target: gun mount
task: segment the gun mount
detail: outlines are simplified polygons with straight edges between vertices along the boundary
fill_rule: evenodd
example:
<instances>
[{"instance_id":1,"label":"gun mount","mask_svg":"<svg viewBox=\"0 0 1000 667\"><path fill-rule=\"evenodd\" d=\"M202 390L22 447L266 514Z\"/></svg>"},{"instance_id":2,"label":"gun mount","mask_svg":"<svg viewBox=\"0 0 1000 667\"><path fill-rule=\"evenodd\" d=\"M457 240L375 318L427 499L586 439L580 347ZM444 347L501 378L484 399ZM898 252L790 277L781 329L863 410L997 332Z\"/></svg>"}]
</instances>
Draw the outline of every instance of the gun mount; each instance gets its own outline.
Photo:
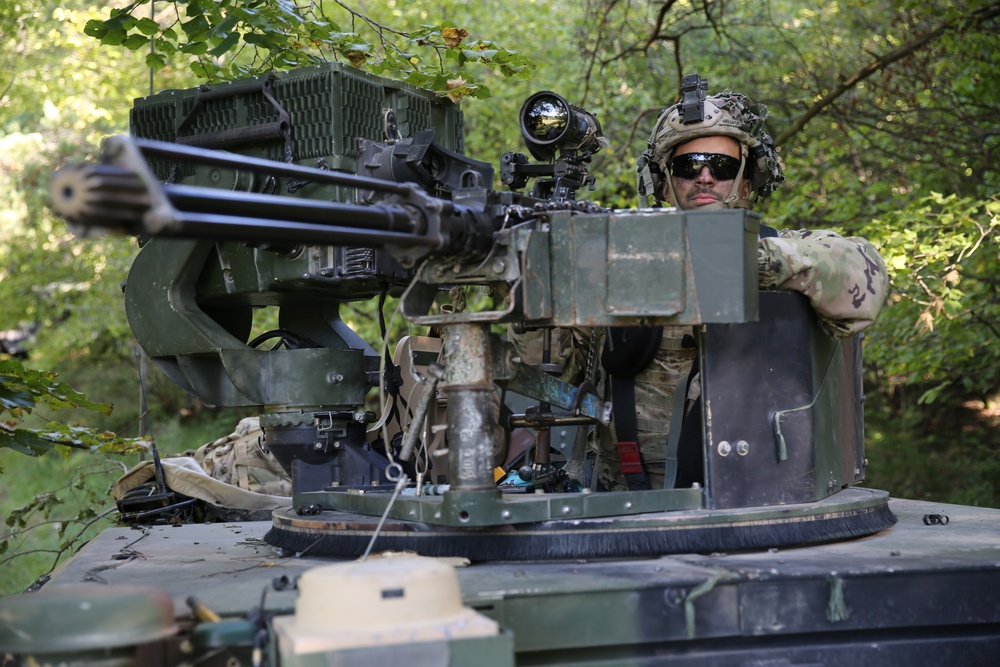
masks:
<instances>
[{"instance_id":1,"label":"gun mount","mask_svg":"<svg viewBox=\"0 0 1000 667\"><path fill-rule=\"evenodd\" d=\"M125 285L126 309L141 346L172 379L212 404L260 406L266 442L294 477L294 504L259 522L110 529L93 540L38 593L0 601L0 650L53 662L173 667L183 664L301 667L409 662L438 666L725 664L916 664L933 660L985 665L1000 648L996 511L950 506L951 526L933 503L893 500L898 526L884 492L853 487L864 476L859 341L834 342L817 329L810 307L794 293L758 292L754 275L758 217L747 212L607 211L573 198L588 178L582 153L597 148L583 133L537 165L517 153L505 156L500 178L516 192L495 192L488 166L462 158L461 116L455 107L408 87L335 65L194 91L168 92L136 103L132 138L111 139L100 164L66 169L53 179L53 204L84 234L106 229L139 235L143 244ZM630 492L597 492L557 483L576 456L565 433L607 422L609 406L594 385L565 383L547 355L554 327L593 328L688 324L697 337L702 390L694 423L703 438L704 485ZM398 294L406 318L438 330L436 337L410 337L396 349L403 382L415 388L399 438L374 440L365 395L398 381L392 363L340 320L342 303ZM534 429L530 486L499 488L493 475L497 426ZM497 324L535 332L542 340L542 364L531 365L494 330ZM364 560L373 547L463 557L475 562L457 570L412 556ZM456 286L481 287L492 300L477 310L439 301ZM253 337L253 311L278 307L278 329ZM545 93L536 97L565 119L581 111ZM506 407L514 393L538 402L518 415ZM531 177L543 183L520 195ZM331 564L363 553L362 562Z\"/></svg>"},{"instance_id":2,"label":"gun mount","mask_svg":"<svg viewBox=\"0 0 1000 667\"><path fill-rule=\"evenodd\" d=\"M538 556L512 528L613 516L619 522L652 512L675 512L821 501L862 477L859 346L827 343L802 331L815 326L794 295L767 295L769 321L757 324L756 247L759 219L750 212L610 211L573 199L576 188L590 181L584 164L605 143L595 116L548 91L532 96L521 109L521 129L532 155L550 163L530 166L524 156L504 161L517 187L534 177L540 182L529 195L493 190L493 169L436 143L433 126L405 138L386 130L384 140L358 136L353 169L333 170L199 147L197 137L186 133L183 143L119 136L106 140L100 164L68 167L52 177L52 205L81 234L117 232L148 238L126 281L125 298L130 322L143 349L178 384L212 405L261 407L266 444L293 477L293 509L275 513L275 536L287 544L310 539L323 516L336 526L351 516L353 540L338 534L322 542L323 553L361 553L379 518L396 520L398 546L433 553L482 554L495 546L473 547L481 535L440 540L404 525L488 530L514 545L506 553ZM706 487L603 494L582 492L588 480L567 478L550 460L550 429L610 423L611 407L588 380L577 386L563 381L546 356L538 366L527 363L512 345L490 330L506 324L548 339L553 329L677 325L697 327L705 389L721 388L706 411L728 416L702 424L706 449ZM425 450L427 395L404 434L374 442L367 432L377 416L364 405L371 387L391 385L390 365L339 319L340 304L391 292L398 293L404 318L440 331L437 379L424 367L425 390L446 396L445 443L432 453ZM787 353L773 321L780 312L800 312L795 334L813 341L801 363L826 366L799 383L761 367L777 387L797 387L776 405L749 406L727 399L729 364L715 361L754 338L777 341L773 354ZM732 460L745 462L749 443L791 438L809 442L810 455L791 465L753 445L770 478L788 479L787 489L754 483L720 454L729 446L740 449ZM520 467L530 484L501 490L494 475L504 427L530 426L537 432L533 460ZM886 524L885 496L848 491L844 497L863 534ZM263 336L283 343L268 351L249 339L253 308L279 306L279 328ZM453 310L437 303L450 289L475 286L491 296L484 308ZM354 247L382 253L382 262L354 276L329 259ZM674 513L661 524L643 523L650 547L661 550ZM496 403L510 392L539 402L521 416ZM774 418L775 411L808 403L823 398L807 419ZM564 546L566 557L606 552L609 546ZM818 526L830 510L819 503L805 516ZM858 533L839 518L827 526L835 535ZM742 536L717 548L771 538ZM257 188L214 187L218 182L258 184ZM198 178L207 169L209 186L187 183ZM423 485L446 491L434 497L423 492ZM238 84L234 96L257 89ZM745 413L734 423L729 408ZM179 127L190 128L192 110Z\"/></svg>"}]
</instances>

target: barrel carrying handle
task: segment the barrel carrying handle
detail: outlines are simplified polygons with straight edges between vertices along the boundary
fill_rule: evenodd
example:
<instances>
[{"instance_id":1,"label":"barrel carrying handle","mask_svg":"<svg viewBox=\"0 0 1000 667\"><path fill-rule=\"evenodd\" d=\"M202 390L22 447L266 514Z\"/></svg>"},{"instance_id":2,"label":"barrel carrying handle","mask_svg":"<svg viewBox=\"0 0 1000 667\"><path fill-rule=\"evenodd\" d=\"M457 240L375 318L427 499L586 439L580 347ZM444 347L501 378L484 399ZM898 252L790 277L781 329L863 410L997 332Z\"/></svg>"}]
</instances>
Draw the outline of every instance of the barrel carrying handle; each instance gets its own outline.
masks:
<instances>
[{"instance_id":1,"label":"barrel carrying handle","mask_svg":"<svg viewBox=\"0 0 1000 667\"><path fill-rule=\"evenodd\" d=\"M291 139L291 121L290 116L273 95L274 76L270 74L259 79L229 85L212 89L208 88L200 90L196 96L193 107L177 128L175 142L180 144L210 149L231 148L235 146L272 140L285 140L284 161L290 163L294 161ZM278 113L278 120L268 123L228 129L207 133L194 135L190 134L194 121L204 109L206 102L259 92Z\"/></svg>"}]
</instances>

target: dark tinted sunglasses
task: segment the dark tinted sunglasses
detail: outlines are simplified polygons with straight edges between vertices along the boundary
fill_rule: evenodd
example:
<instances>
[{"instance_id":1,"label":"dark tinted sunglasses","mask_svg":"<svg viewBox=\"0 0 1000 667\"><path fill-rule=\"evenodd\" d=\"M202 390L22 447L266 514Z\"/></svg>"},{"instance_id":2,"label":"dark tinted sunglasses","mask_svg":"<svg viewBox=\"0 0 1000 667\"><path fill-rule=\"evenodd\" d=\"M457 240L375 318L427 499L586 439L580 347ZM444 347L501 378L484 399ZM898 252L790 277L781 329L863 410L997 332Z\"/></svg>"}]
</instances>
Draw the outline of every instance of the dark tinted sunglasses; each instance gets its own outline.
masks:
<instances>
[{"instance_id":1,"label":"dark tinted sunglasses","mask_svg":"<svg viewBox=\"0 0 1000 667\"><path fill-rule=\"evenodd\" d=\"M722 181L735 179L739 171L741 160L724 154L708 153L687 153L670 159L667 165L670 175L686 179L694 179L698 177L702 169L707 166L715 179Z\"/></svg>"}]
</instances>

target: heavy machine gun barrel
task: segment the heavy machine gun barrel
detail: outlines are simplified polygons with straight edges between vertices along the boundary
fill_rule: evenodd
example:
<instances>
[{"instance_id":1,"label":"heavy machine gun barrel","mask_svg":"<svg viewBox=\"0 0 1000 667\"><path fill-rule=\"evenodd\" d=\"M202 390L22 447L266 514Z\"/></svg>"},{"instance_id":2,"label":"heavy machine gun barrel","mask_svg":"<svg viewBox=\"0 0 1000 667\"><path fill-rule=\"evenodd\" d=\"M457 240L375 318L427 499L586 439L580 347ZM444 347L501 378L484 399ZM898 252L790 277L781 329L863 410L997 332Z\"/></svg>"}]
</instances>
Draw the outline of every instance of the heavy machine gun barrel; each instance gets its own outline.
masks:
<instances>
[{"instance_id":1,"label":"heavy machine gun barrel","mask_svg":"<svg viewBox=\"0 0 1000 667\"><path fill-rule=\"evenodd\" d=\"M480 210L434 197L414 183L403 183L160 142L117 136L106 139L101 163L69 166L57 172L50 183L53 209L73 224L75 232L82 236L110 231L138 235L157 235L267 243L318 245L360 245L370 247L403 246L445 252L460 251L474 256L488 249L492 242L492 220ZM367 205L158 182L146 161L151 156L251 172L268 177L284 177L301 182L340 186L376 193L385 199Z\"/></svg>"},{"instance_id":2,"label":"heavy machine gun barrel","mask_svg":"<svg viewBox=\"0 0 1000 667\"><path fill-rule=\"evenodd\" d=\"M397 233L404 237L420 233L418 216L412 211L398 205L360 205L327 202L307 199L289 201L288 197L179 185L165 185L164 190L171 203L180 211L227 218L247 217L256 219L289 220L307 224L311 223L329 227L332 214L336 214L339 227L384 232Z\"/></svg>"},{"instance_id":3,"label":"heavy machine gun barrel","mask_svg":"<svg viewBox=\"0 0 1000 667\"><path fill-rule=\"evenodd\" d=\"M132 139L133 143L145 154L150 156L169 158L180 161L194 161L209 165L238 168L265 174L294 178L303 178L327 184L366 188L390 194L406 195L413 191L414 185L406 183L399 183L342 172L317 170L313 168L244 155L240 155L168 142L139 139ZM113 150L118 138L112 138L108 149Z\"/></svg>"}]
</instances>

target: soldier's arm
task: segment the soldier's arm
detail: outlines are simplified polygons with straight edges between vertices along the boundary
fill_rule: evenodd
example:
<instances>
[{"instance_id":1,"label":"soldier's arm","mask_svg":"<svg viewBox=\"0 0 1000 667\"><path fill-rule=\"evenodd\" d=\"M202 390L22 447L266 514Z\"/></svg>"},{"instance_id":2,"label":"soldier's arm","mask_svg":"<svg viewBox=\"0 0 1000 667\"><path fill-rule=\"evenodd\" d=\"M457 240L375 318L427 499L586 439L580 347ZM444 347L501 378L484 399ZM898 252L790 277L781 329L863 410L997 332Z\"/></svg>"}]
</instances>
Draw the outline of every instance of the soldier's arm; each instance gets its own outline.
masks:
<instances>
[{"instance_id":1,"label":"soldier's arm","mask_svg":"<svg viewBox=\"0 0 1000 667\"><path fill-rule=\"evenodd\" d=\"M562 366L561 379L572 384L582 383L592 331L587 328L556 328L551 330L551 345L550 362ZM526 333L516 333L509 328L507 336L525 362L531 365L541 363L543 356L543 330L533 330Z\"/></svg>"},{"instance_id":2,"label":"soldier's arm","mask_svg":"<svg viewBox=\"0 0 1000 667\"><path fill-rule=\"evenodd\" d=\"M823 326L832 337L841 338L857 333L873 323L886 299L888 288L888 277L884 263L872 244L861 237L844 237L832 231L782 230L778 237L762 238L758 247L758 272L760 287L798 291L808 297Z\"/></svg>"}]
</instances>

